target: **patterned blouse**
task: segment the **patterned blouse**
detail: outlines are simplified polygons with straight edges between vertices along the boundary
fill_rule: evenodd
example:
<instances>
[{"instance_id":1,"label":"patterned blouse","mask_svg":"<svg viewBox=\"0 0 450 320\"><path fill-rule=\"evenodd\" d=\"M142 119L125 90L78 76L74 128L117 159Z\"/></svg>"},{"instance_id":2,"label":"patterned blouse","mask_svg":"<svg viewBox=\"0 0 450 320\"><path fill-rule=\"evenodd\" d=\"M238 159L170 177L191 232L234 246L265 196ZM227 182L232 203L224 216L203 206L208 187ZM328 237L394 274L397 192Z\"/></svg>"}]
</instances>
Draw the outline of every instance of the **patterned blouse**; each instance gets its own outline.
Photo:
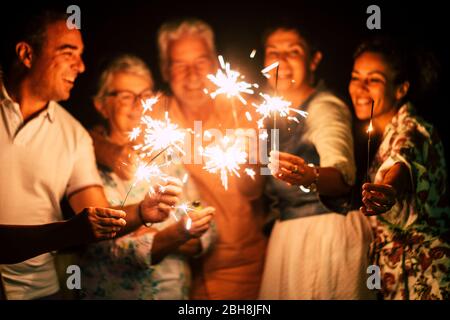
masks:
<instances>
[{"instance_id":1,"label":"patterned blouse","mask_svg":"<svg viewBox=\"0 0 450 320\"><path fill-rule=\"evenodd\" d=\"M382 141L371 167L371 179L376 183L380 183L387 171L397 162L403 162L409 168L413 192L405 199L395 204L390 211L375 218L375 239L371 247L375 265L380 267L382 278L382 293L385 299L450 299L450 257L449 234L450 214L446 196L446 169L443 146L434 128L416 115L412 106L407 104L401 107L385 130Z\"/></svg>"},{"instance_id":2,"label":"patterned blouse","mask_svg":"<svg viewBox=\"0 0 450 320\"><path fill-rule=\"evenodd\" d=\"M168 254L159 264L151 265L151 251L154 237L157 232L149 232L138 236L133 232L122 237L93 244L88 246L81 259L82 279L82 285L81 295L83 299L110 299L157 300L172 299L177 300L188 299L191 278L187 257L180 254ZM147 183L138 183L131 188L133 181L123 181L115 174L109 170L100 168L99 172L103 182L106 196L111 206L120 206L126 195L130 189L125 205L135 204L142 200L149 188ZM182 201L191 201L198 200L198 194L193 183L189 178L182 193ZM215 234L214 226L200 238L203 250L202 254L209 250ZM172 165L164 173L181 178L185 172L182 165ZM172 215L162 223L155 224L151 227L161 231L171 224L176 223L175 219ZM176 212L177 219L181 217L182 212Z\"/></svg>"}]
</instances>

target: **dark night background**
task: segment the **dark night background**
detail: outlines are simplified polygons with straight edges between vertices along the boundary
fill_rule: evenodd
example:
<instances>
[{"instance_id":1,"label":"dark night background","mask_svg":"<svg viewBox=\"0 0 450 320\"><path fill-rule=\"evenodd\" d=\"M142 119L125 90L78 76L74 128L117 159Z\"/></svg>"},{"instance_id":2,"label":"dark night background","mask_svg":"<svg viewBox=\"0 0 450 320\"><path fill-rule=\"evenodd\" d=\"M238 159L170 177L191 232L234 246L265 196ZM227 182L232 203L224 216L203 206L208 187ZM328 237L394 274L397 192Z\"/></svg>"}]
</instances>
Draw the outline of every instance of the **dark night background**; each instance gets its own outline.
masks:
<instances>
[{"instance_id":1,"label":"dark night background","mask_svg":"<svg viewBox=\"0 0 450 320\"><path fill-rule=\"evenodd\" d=\"M81 9L81 29L85 44L84 60L86 65L86 72L79 77L73 90L71 99L62 103L68 110L86 126L90 126L96 122L97 116L90 101L95 87L95 81L99 68L106 59L118 53L127 52L136 54L148 62L154 74L158 88L162 85L159 71L156 44L156 30L167 19L189 16L200 18L211 24L215 32L218 52L231 62L233 68L238 69L255 81L262 81L258 71L262 68L261 50L258 51L255 59L250 59L249 55L253 48L259 48L261 35L266 25L279 17L286 16L304 21L313 31L314 36L318 39L324 55L318 74L326 81L327 85L348 102L347 86L352 64L352 54L356 46L364 37L380 31L367 30L366 21L369 15L365 11L370 4L377 4L381 9L381 33L400 35L405 39L428 48L435 53L441 64L441 79L435 92L421 108L420 114L436 125L444 143L448 164L450 144L446 110L450 105L447 98L450 49L447 12L444 8L444 2L434 1L419 2L405 1L275 1L266 2L250 0L211 1L172 1L168 0L138 1L123 1L119 3L108 1L58 1L58 6L79 5ZM14 19L14 15L33 10L37 7L48 6L49 2L41 1L32 5L17 4L7 10L2 10L2 25L1 32L8 32L9 19ZM356 122L356 135L361 137L361 147L357 154L357 158L365 159L366 135Z\"/></svg>"}]
</instances>

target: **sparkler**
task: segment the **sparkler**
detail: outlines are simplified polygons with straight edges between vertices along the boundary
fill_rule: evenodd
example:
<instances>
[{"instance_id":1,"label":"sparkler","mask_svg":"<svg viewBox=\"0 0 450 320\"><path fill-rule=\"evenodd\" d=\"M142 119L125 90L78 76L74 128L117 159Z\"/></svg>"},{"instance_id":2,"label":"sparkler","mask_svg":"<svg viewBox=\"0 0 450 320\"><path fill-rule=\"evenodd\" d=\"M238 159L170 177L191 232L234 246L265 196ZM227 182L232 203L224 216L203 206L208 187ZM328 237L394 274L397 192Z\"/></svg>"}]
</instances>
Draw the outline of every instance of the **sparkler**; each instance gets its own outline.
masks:
<instances>
[{"instance_id":1,"label":"sparkler","mask_svg":"<svg viewBox=\"0 0 450 320\"><path fill-rule=\"evenodd\" d=\"M370 165L370 155L371 137L371 133L373 130L372 120L373 118L374 101L372 98L371 112L369 126L367 132L368 132L368 136L367 155L367 166L366 177L366 181L370 181L369 173Z\"/></svg>"},{"instance_id":2,"label":"sparkler","mask_svg":"<svg viewBox=\"0 0 450 320\"><path fill-rule=\"evenodd\" d=\"M151 164L152 161L156 159L159 154L152 158L145 164L141 163L138 166L135 175L135 181L130 187L121 205L121 209L125 206L126 201L131 191L136 185L138 182L143 181L150 182L152 178L156 177L160 178L164 180L168 175L163 174L160 168L162 165Z\"/></svg>"},{"instance_id":3,"label":"sparkler","mask_svg":"<svg viewBox=\"0 0 450 320\"><path fill-rule=\"evenodd\" d=\"M184 131L179 129L177 125L171 122L168 116L168 112L165 112L165 121L155 120L148 116L143 116L142 121L146 126L144 137L144 143L135 147L135 149L149 156L153 153L165 150L170 154L172 154L178 151L184 155L184 151L179 147L184 143L185 133ZM146 151L150 150L150 152Z\"/></svg>"},{"instance_id":4,"label":"sparkler","mask_svg":"<svg viewBox=\"0 0 450 320\"><path fill-rule=\"evenodd\" d=\"M142 124L146 126L143 137L144 143L134 146L135 150L140 153L140 158L152 157L144 164L139 164L135 176L135 181L129 189L120 208L123 208L125 204L130 192L137 182L145 180L145 181L149 182L151 177L158 177L163 178L166 176L159 170L159 166L155 165L149 166L153 161L166 151L171 155L177 151L184 153L180 146L184 142L185 132L179 129L177 125L172 123L171 122L168 116L168 112L165 112L165 121L155 120L149 116L142 116L141 120ZM158 97L141 101L145 110L151 110L152 106L158 101ZM141 127L136 127L129 134L130 141L135 141L142 133Z\"/></svg>"},{"instance_id":5,"label":"sparkler","mask_svg":"<svg viewBox=\"0 0 450 320\"><path fill-rule=\"evenodd\" d=\"M268 74L272 69L277 68L278 68L279 64L278 60L277 62L275 62L261 70L261 72L266 78L270 78L270 75Z\"/></svg>"},{"instance_id":6,"label":"sparkler","mask_svg":"<svg viewBox=\"0 0 450 320\"><path fill-rule=\"evenodd\" d=\"M296 113L301 116L305 118L308 114L307 112L290 107L292 103L278 96L271 96L267 94L261 93L260 94L264 100L260 105L253 103L252 105L256 108L256 112L262 115L262 118L257 121L258 125L258 128L262 128L264 120L271 117L271 115L285 117L289 120L299 123L298 117L292 116L291 117L291 113ZM276 127L276 123L274 126Z\"/></svg>"},{"instance_id":7,"label":"sparkler","mask_svg":"<svg viewBox=\"0 0 450 320\"><path fill-rule=\"evenodd\" d=\"M208 146L202 153L208 159L205 164L204 169L211 173L220 173L222 184L227 191L228 187L228 174L234 174L238 177L240 177L238 170L240 169L240 165L245 163L247 158L247 153L242 150L242 146L239 140L232 141L226 136L220 143Z\"/></svg>"},{"instance_id":8,"label":"sparkler","mask_svg":"<svg viewBox=\"0 0 450 320\"><path fill-rule=\"evenodd\" d=\"M222 56L219 54L218 59L220 63L220 67L217 71L215 75L209 74L207 76L208 79L215 84L218 88L214 92L210 93L211 98L215 99L215 97L221 94L227 95L225 96L231 99L232 109L235 125L237 125L237 117L234 102L234 98L237 97L245 106L248 102L243 98L242 93L252 94L255 92L250 88L258 86L253 84L240 80L245 78L237 71L231 69L229 62L225 62Z\"/></svg>"},{"instance_id":9,"label":"sparkler","mask_svg":"<svg viewBox=\"0 0 450 320\"><path fill-rule=\"evenodd\" d=\"M143 100L141 98L141 103L143 107L143 113L147 112L148 111L152 111L152 107L158 102L159 98L159 96L156 96L149 99Z\"/></svg>"},{"instance_id":10,"label":"sparkler","mask_svg":"<svg viewBox=\"0 0 450 320\"><path fill-rule=\"evenodd\" d=\"M254 170L250 168L245 168L245 170L244 170L247 175L253 180L255 180L255 176L256 174Z\"/></svg>"},{"instance_id":11,"label":"sparkler","mask_svg":"<svg viewBox=\"0 0 450 320\"><path fill-rule=\"evenodd\" d=\"M182 211L184 214L188 216L188 218L185 226L186 230L190 230L190 229L192 225L192 220L188 212L197 211L189 202L185 202L175 207L177 208L177 209Z\"/></svg>"}]
</instances>

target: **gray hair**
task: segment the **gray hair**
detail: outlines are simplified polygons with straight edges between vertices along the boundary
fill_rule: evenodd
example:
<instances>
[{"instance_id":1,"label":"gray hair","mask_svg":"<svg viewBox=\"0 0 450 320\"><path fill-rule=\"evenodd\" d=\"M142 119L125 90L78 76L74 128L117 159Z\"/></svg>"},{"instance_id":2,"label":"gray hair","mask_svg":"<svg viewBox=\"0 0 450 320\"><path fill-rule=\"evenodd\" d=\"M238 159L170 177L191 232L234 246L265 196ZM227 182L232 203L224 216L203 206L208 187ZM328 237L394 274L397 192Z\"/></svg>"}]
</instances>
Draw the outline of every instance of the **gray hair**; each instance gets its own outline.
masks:
<instances>
[{"instance_id":1,"label":"gray hair","mask_svg":"<svg viewBox=\"0 0 450 320\"><path fill-rule=\"evenodd\" d=\"M205 22L199 19L193 18L187 18L189 19L175 20L164 23L159 29L157 34L160 65L161 72L165 80L167 80L168 70L170 63L168 53L168 49L171 41L177 40L186 35L194 35L203 39L207 45L211 52L212 57L216 56L216 51L214 41L214 34L212 28Z\"/></svg>"},{"instance_id":2,"label":"gray hair","mask_svg":"<svg viewBox=\"0 0 450 320\"><path fill-rule=\"evenodd\" d=\"M104 97L107 92L107 88L111 81L115 73L122 72L128 73L148 78L151 83L153 84L152 74L146 63L138 57L130 54L122 54L112 60L102 72L99 79L95 96L96 100Z\"/></svg>"}]
</instances>

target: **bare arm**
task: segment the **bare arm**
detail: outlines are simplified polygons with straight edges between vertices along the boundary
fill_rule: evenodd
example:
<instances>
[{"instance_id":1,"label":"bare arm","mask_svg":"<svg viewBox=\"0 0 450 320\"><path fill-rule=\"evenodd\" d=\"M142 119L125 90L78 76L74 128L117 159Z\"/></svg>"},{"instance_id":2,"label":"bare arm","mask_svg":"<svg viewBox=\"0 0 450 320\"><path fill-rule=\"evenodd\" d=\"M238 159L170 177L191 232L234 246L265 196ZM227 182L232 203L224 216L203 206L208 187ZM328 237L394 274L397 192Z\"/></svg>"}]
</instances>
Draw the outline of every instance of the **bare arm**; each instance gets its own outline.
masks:
<instances>
[{"instance_id":1,"label":"bare arm","mask_svg":"<svg viewBox=\"0 0 450 320\"><path fill-rule=\"evenodd\" d=\"M179 179L169 178L165 184L164 188L152 194L146 194L144 200L138 204L134 205L126 206L120 209L126 212L126 227L121 230L117 235L120 236L135 230L144 223L148 222L153 223L159 222L165 220L169 214L173 206L179 201L178 197L181 193L181 188L182 184ZM69 202L74 212L78 212L83 208L92 206L103 207L108 207L109 205L102 186L90 186L74 193L69 196Z\"/></svg>"},{"instance_id":2,"label":"bare arm","mask_svg":"<svg viewBox=\"0 0 450 320\"><path fill-rule=\"evenodd\" d=\"M69 196L69 202L74 212L79 212L83 208L93 206L106 207L110 206L107 200L102 187L100 186L90 186L90 187L82 189L78 191ZM135 230L135 229L143 224L139 217L138 212L138 205L131 205L120 209L126 212L126 226L120 231L118 235L123 235Z\"/></svg>"},{"instance_id":3,"label":"bare arm","mask_svg":"<svg viewBox=\"0 0 450 320\"><path fill-rule=\"evenodd\" d=\"M314 182L316 182L318 192L323 195L328 196L339 196L347 194L350 190L351 187L345 183L341 173L336 168L330 167L322 167L318 168L318 178L313 167L308 166L302 158L297 156L282 152L271 152L270 165L269 165L275 178L282 180L292 185L302 185L306 187L310 186Z\"/></svg>"},{"instance_id":4,"label":"bare arm","mask_svg":"<svg viewBox=\"0 0 450 320\"><path fill-rule=\"evenodd\" d=\"M164 229L156 233L153 243L152 250L152 264L156 264L162 261L165 256L176 251L176 249L190 239L189 235L186 231L183 225L180 222L175 224L171 225Z\"/></svg>"},{"instance_id":5,"label":"bare arm","mask_svg":"<svg viewBox=\"0 0 450 320\"><path fill-rule=\"evenodd\" d=\"M125 212L110 209L98 208L87 208L68 221L39 225L28 226L18 225L0 225L0 243L7 244L3 246L0 256L0 263L9 264L17 263L49 251L58 250L69 247L92 242L96 240L107 239L114 237L119 229L125 225Z\"/></svg>"},{"instance_id":6,"label":"bare arm","mask_svg":"<svg viewBox=\"0 0 450 320\"><path fill-rule=\"evenodd\" d=\"M185 243L178 247L178 248L176 252L184 255L189 257L193 257L199 255L202 251L202 247L200 239L194 238L196 239L191 239L189 240Z\"/></svg>"},{"instance_id":7,"label":"bare arm","mask_svg":"<svg viewBox=\"0 0 450 320\"><path fill-rule=\"evenodd\" d=\"M152 249L152 263L158 263L167 255L176 252L179 248L181 246L187 243L191 239L200 242L197 238L204 234L208 229L215 210L211 206L197 212L190 212L189 214L192 221L191 227L187 230L185 226L189 217L184 216L180 221L158 232L155 236ZM202 247L199 245L200 251Z\"/></svg>"},{"instance_id":8,"label":"bare arm","mask_svg":"<svg viewBox=\"0 0 450 320\"><path fill-rule=\"evenodd\" d=\"M362 186L362 200L364 205L360 208L363 213L367 215L375 215L384 213L390 210L397 200L400 201L404 199L407 194L412 192L413 186L410 179L409 170L404 163L398 162L391 167L386 173L381 184L367 183Z\"/></svg>"}]
</instances>

